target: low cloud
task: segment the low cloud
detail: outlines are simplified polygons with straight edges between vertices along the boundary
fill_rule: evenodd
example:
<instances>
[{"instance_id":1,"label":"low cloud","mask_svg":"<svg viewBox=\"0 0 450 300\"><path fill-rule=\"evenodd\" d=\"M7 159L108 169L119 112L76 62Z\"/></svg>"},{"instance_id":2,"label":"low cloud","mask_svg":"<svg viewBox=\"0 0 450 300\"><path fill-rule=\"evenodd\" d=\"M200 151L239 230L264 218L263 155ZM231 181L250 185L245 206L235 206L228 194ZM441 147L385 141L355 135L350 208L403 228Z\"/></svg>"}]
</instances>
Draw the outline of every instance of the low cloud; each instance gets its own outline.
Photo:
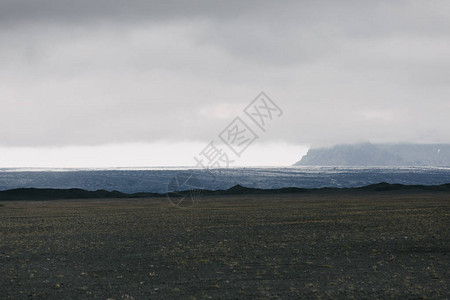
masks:
<instances>
[{"instance_id":1,"label":"low cloud","mask_svg":"<svg viewBox=\"0 0 450 300\"><path fill-rule=\"evenodd\" d=\"M33 147L48 146L72 146L173 141L207 142L213 138L262 90L269 94L285 112L282 118L275 121L260 142L306 145L327 145L336 143L365 141L382 142L448 142L450 138L450 124L447 117L449 107L450 59L447 53L450 45L450 6L443 1L285 1L281 3L270 1L94 1L31 1L0 1L0 145Z\"/></svg>"}]
</instances>

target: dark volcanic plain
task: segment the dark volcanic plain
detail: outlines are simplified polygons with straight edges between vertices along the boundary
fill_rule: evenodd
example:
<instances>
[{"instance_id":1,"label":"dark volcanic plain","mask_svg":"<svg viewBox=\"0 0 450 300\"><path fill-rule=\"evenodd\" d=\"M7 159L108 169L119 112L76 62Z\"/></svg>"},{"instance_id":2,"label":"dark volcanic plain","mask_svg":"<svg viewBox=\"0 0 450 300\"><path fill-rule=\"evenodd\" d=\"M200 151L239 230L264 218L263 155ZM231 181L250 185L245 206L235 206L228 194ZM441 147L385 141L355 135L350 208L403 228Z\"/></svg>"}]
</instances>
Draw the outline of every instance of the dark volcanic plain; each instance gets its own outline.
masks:
<instances>
[{"instance_id":1,"label":"dark volcanic plain","mask_svg":"<svg viewBox=\"0 0 450 300\"><path fill-rule=\"evenodd\" d=\"M206 196L190 209L179 209L171 206L166 198L30 201L0 202L0 299L26 299L30 298L53 299L141 299L276 298L450 298L450 192L384 192Z\"/></svg>"}]
</instances>

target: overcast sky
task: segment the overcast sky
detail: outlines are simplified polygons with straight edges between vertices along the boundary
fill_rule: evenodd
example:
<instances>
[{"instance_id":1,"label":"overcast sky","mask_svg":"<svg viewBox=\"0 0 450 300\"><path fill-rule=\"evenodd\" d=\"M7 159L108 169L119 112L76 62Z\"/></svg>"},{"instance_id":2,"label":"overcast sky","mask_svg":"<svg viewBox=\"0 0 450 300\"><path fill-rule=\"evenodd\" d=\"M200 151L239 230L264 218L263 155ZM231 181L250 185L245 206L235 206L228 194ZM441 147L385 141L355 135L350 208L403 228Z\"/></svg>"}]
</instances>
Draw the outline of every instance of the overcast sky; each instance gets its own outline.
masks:
<instances>
[{"instance_id":1,"label":"overcast sky","mask_svg":"<svg viewBox=\"0 0 450 300\"><path fill-rule=\"evenodd\" d=\"M127 166L194 165L192 158L220 133L263 90L285 113L276 119L240 159L239 165L289 165L300 159L307 147L358 142L400 142L445 143L450 142L450 1L170 1L0 0L0 167L27 166Z\"/></svg>"}]
</instances>

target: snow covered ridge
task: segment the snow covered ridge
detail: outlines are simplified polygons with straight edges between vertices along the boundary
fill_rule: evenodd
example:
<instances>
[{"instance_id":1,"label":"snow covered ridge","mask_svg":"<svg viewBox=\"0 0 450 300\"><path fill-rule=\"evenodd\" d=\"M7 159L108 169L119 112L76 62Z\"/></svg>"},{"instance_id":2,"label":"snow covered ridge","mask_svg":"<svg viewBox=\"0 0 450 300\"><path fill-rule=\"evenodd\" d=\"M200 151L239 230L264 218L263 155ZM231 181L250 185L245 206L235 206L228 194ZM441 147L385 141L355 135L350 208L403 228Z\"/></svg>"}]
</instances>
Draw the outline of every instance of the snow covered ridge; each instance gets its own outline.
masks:
<instances>
[{"instance_id":1,"label":"snow covered ridge","mask_svg":"<svg viewBox=\"0 0 450 300\"><path fill-rule=\"evenodd\" d=\"M220 174L214 181L203 170L195 169L168 169L134 170L123 169L107 170L97 170L93 169L79 170L28 171L18 170L14 172L0 171L0 190L5 190L19 188L45 188L64 189L77 188L91 191L102 190L112 191L116 190L125 193L150 192L157 193L164 193L168 191L168 182L175 176L181 172L190 172L200 180L202 188L210 190L227 189L238 184L249 188L272 189L292 187L303 188L342 187L358 187L385 182L393 184L416 185L438 185L450 183L450 168L425 167L307 167L300 166L287 168L233 168L220 170Z\"/></svg>"}]
</instances>

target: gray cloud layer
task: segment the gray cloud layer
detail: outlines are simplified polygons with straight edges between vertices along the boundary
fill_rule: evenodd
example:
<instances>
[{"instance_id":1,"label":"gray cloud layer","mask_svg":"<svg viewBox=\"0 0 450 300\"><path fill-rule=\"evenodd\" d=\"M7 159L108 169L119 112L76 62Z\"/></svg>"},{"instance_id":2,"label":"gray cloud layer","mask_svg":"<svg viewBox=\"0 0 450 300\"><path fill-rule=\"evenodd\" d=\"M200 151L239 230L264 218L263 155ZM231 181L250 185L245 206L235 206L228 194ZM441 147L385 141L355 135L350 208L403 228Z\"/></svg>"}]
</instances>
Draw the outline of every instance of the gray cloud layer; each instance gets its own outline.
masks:
<instances>
[{"instance_id":1,"label":"gray cloud layer","mask_svg":"<svg viewBox=\"0 0 450 300\"><path fill-rule=\"evenodd\" d=\"M209 140L214 137L263 89L286 111L283 118L274 122L264 140L317 145L370 140L376 142L448 142L450 138L449 108L450 48L450 3L445 1L104 1L0 1L0 145L83 145L142 141L149 142L164 140Z\"/></svg>"}]
</instances>

